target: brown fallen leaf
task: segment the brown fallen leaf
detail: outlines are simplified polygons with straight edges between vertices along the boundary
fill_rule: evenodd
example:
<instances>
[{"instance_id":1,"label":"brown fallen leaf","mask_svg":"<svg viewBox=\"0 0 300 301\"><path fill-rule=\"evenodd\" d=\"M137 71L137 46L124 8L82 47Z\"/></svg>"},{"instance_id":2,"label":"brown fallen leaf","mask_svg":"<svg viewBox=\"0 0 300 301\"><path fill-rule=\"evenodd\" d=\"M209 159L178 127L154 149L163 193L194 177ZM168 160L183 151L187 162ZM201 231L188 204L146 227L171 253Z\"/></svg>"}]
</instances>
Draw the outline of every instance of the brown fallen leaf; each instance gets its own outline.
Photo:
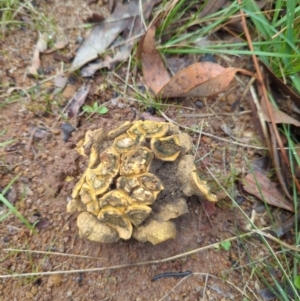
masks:
<instances>
[{"instance_id":1,"label":"brown fallen leaf","mask_svg":"<svg viewBox=\"0 0 300 301\"><path fill-rule=\"evenodd\" d=\"M298 127L300 127L300 122L283 112L278 109L275 108L273 104L269 101L270 106L272 110L274 121L276 123L292 124ZM271 118L270 118L266 104L266 102L265 101L261 101L261 109L263 113L264 117L267 122L271 122Z\"/></svg>"},{"instance_id":2,"label":"brown fallen leaf","mask_svg":"<svg viewBox=\"0 0 300 301\"><path fill-rule=\"evenodd\" d=\"M251 76L254 75L250 72L244 69L228 67L230 68L225 68L215 63L207 62L203 62L201 63L196 63L180 71L159 91L158 95L164 97L188 97L186 96L205 97L212 96L220 93L226 90L227 87L229 86L235 75L238 72Z\"/></svg>"},{"instance_id":3,"label":"brown fallen leaf","mask_svg":"<svg viewBox=\"0 0 300 301\"><path fill-rule=\"evenodd\" d=\"M149 29L139 44L137 55L142 60L143 74L144 79L147 86L156 94L161 90L163 86L169 82L170 78L160 54L157 50L155 46L155 35L156 27L149 27Z\"/></svg>"},{"instance_id":4,"label":"brown fallen leaf","mask_svg":"<svg viewBox=\"0 0 300 301\"><path fill-rule=\"evenodd\" d=\"M287 201L278 188L276 183L272 182L266 175L257 170L256 170L251 173L247 174L243 181L243 186L244 190L270 205L288 210L294 213L294 207L292 202Z\"/></svg>"},{"instance_id":5,"label":"brown fallen leaf","mask_svg":"<svg viewBox=\"0 0 300 301\"><path fill-rule=\"evenodd\" d=\"M28 72L30 75L37 76L38 74L38 69L39 69L41 65L40 58L40 53L45 52L47 48L48 38L48 34L46 33L42 33L44 34L39 33L39 38L33 53L32 63L30 67L28 68Z\"/></svg>"},{"instance_id":6,"label":"brown fallen leaf","mask_svg":"<svg viewBox=\"0 0 300 301\"><path fill-rule=\"evenodd\" d=\"M254 76L252 73L244 69L236 68L225 68L215 63L209 62L202 62L191 65L181 70L171 78L165 67L164 63L155 45L155 26L152 26L147 32L145 36L139 45L138 54L142 61L143 75L146 85L152 90L156 96L168 98L175 97L185 97L189 96L202 97L212 96L224 91L230 84L237 72L240 72L249 76Z\"/></svg>"}]
</instances>

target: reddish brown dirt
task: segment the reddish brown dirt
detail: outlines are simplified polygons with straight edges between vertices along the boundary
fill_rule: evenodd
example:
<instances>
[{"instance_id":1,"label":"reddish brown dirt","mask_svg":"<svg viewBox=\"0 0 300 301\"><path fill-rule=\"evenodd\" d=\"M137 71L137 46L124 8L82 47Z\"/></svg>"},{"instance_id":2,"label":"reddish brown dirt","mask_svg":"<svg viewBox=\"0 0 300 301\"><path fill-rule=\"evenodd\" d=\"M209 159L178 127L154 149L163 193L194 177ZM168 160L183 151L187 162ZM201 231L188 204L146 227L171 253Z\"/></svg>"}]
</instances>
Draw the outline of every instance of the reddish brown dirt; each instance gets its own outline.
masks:
<instances>
[{"instance_id":1,"label":"reddish brown dirt","mask_svg":"<svg viewBox=\"0 0 300 301\"><path fill-rule=\"evenodd\" d=\"M74 148L76 142L86 129L120 122L102 118L94 118L92 123L84 121L78 132L67 143L63 142L61 134L56 135L49 133L48 137L38 140L34 140L27 151L30 141L29 127L42 119L18 110L19 105L10 105L3 112L6 117L5 126L8 130L5 140L9 137L17 140L1 154L2 161L1 186L5 187L15 175L20 175L12 189L16 195L12 200L15 207L32 223L38 220L42 221L35 234L31 233L13 214L3 222L0 231L2 239L0 243L2 274L13 273L25 273L39 271L63 271L93 268L162 259L215 243L231 235L227 228L234 219L233 213L224 203L219 205L215 215L208 219L198 199L189 199L189 213L177 220L178 235L176 239L155 246L139 243L133 240L110 245L102 245L78 238L76 226L76 215L66 214L67 200L75 183L85 166L85 160L78 155ZM175 278L166 278L151 283L151 278L157 274L172 271L176 272L191 270L194 274L180 284L165 300L200 300L206 286L205 296L211 295L209 300L220 300L225 295L241 298L240 293L218 279L206 279L206 275L220 276L229 271L233 263L232 254L237 251L233 247L230 252L210 249L171 262L97 272L79 272L39 277L31 277L1 280L1 300L18 300L22 296L27 300L103 300L158 300L170 291L180 280ZM97 257L100 259L82 259L60 256L19 253L3 251L4 248L35 250L57 252ZM231 272L229 279L238 285L241 275L237 272ZM43 123L49 125L53 122L53 118L45 118ZM70 183L66 181L67 176L74 177ZM59 124L54 128L59 130ZM218 289L222 292L219 296Z\"/></svg>"},{"instance_id":2,"label":"reddish brown dirt","mask_svg":"<svg viewBox=\"0 0 300 301\"><path fill-rule=\"evenodd\" d=\"M60 127L63 122L53 107L45 114L44 109L36 108L34 100L26 100L22 97L19 101L1 108L0 127L6 133L0 137L2 143L14 138L14 142L4 148L0 148L0 185L2 189L16 176L18 177L7 197L22 215L32 223L40 221L34 234L12 214L0 223L0 274L83 270L72 273L61 273L48 276L34 276L0 279L0 300L68 300L72 301L91 300L187 300L244 300L244 296L235 287L243 289L246 284L253 288L254 282L247 273L231 269L240 259L239 253L243 247L234 243L229 251L212 248L169 262L93 272L86 272L87 269L97 268L162 259L212 244L234 235L234 214L229 200L223 198L217 206L215 214L208 218L198 198L189 199L189 214L181 217L177 220L178 235L176 239L154 246L130 240L111 245L103 245L79 238L76 226L76 215L66 214L66 205L74 185L85 167L86 161L75 152L75 144L87 129L93 129L103 126L111 129L123 121L134 118L129 103L122 109L109 104L109 113L104 116L94 115L89 121L86 115L71 123L79 125L77 130L66 144L62 139ZM167 115L184 125L202 127L204 131L230 139L220 128L224 123L232 128L232 135L247 143L252 139L253 131L250 121L250 114L239 117L234 115L218 116L218 112L231 112L232 105L242 94L244 87L238 85L230 97L219 99L211 99L204 103L204 108L198 110L188 102L179 104L190 109L173 108L167 109ZM14 31L5 37L5 42L8 47L4 52L4 60L0 60L2 81L12 86L27 88L36 84L36 80L24 76L26 67L30 64L32 52L37 35L35 31L27 28ZM230 167L234 167L236 173L246 170L242 156L253 155L253 150L226 144L212 138L202 137L196 159L206 156L204 160L220 181L226 179L231 173ZM63 29L70 41L69 52L75 45L76 36L80 35L82 30L73 26L78 25L80 16L84 6L81 1L46 1L41 9L49 16L54 16L58 26ZM110 90L103 95L96 95L97 88L104 79L100 74L90 81L93 91L87 100L96 99L100 103L111 99L114 92ZM152 277L163 272L178 272L191 270L193 274L183 280L179 278L165 278L151 282ZM98 258L79 258L50 254L41 254L11 251L7 252L7 248L27 250L58 252L71 255L84 255ZM32 129L37 126L46 128L48 134L39 139L32 138ZM204 119L204 123L197 117L181 117L190 112L198 114L216 112L215 116ZM59 63L53 60L51 56L44 56L42 62L44 68L49 67L59 68ZM220 190L205 170L202 164L198 163L199 170L203 172L203 177L212 182L214 192ZM42 101L45 94L40 93L37 86L36 98ZM139 115L145 107L134 104L135 109ZM197 145L199 135L191 134L193 142ZM244 246L250 250L258 245L257 241L254 245L248 244ZM245 111L249 109L244 99L241 104ZM5 207L1 206L1 217L7 212ZM76 89L80 86L81 78L76 80ZM127 67L118 71L124 76Z\"/></svg>"}]
</instances>

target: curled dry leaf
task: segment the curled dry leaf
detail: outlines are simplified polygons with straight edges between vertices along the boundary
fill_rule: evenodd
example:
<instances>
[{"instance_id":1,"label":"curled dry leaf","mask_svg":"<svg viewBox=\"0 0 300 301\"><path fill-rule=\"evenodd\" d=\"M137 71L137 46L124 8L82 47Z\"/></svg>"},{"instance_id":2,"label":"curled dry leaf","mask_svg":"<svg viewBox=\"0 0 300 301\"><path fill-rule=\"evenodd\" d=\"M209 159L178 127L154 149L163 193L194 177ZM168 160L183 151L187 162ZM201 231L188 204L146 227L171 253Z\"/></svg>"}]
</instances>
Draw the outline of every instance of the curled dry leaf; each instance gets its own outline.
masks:
<instances>
[{"instance_id":1,"label":"curled dry leaf","mask_svg":"<svg viewBox=\"0 0 300 301\"><path fill-rule=\"evenodd\" d=\"M32 62L31 66L28 69L28 73L32 75L37 76L38 74L38 69L39 69L41 65L40 58L40 53L41 53L47 50L48 34L46 33L42 33L44 34L39 33L39 39L36 46L34 50Z\"/></svg>"},{"instance_id":2,"label":"curled dry leaf","mask_svg":"<svg viewBox=\"0 0 300 301\"><path fill-rule=\"evenodd\" d=\"M155 27L151 27L140 42L137 55L142 61L143 75L145 82L150 89L156 94L161 90L163 86L169 82L170 77L164 65L164 63L160 55L155 46L155 33L156 29Z\"/></svg>"},{"instance_id":3,"label":"curled dry leaf","mask_svg":"<svg viewBox=\"0 0 300 301\"><path fill-rule=\"evenodd\" d=\"M83 85L79 90L74 96L67 110L68 116L70 118L78 115L79 110L84 103L90 89L90 85Z\"/></svg>"},{"instance_id":4,"label":"curled dry leaf","mask_svg":"<svg viewBox=\"0 0 300 301\"><path fill-rule=\"evenodd\" d=\"M235 68L225 68L215 63L209 62L196 63L185 68L180 71L171 78L170 77L164 65L164 63L160 55L155 46L155 41L154 37L155 33L155 26L149 29L141 43L138 53L142 60L143 73L144 79L149 88L159 97L171 98L172 97L185 97L189 96L204 97L212 96L224 91L230 84L237 72L240 72L246 75L253 76L253 74L245 69Z\"/></svg>"},{"instance_id":5,"label":"curled dry leaf","mask_svg":"<svg viewBox=\"0 0 300 301\"><path fill-rule=\"evenodd\" d=\"M278 188L276 183L272 182L265 174L260 172L261 171L256 170L246 176L244 180L243 186L244 190L270 205L288 210L294 213L294 207L292 203L286 200Z\"/></svg>"}]
</instances>

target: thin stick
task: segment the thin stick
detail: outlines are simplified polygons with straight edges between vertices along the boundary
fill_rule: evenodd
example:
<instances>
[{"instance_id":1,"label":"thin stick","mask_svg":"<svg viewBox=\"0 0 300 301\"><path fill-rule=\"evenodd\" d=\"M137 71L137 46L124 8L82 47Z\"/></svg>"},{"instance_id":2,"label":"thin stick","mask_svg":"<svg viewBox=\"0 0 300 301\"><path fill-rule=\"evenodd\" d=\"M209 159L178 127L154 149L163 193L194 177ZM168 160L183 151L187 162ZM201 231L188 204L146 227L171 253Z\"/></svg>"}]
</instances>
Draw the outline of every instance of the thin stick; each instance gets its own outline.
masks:
<instances>
[{"instance_id":1,"label":"thin stick","mask_svg":"<svg viewBox=\"0 0 300 301\"><path fill-rule=\"evenodd\" d=\"M162 301L164 299L173 291L174 291L174 289L178 286L189 277L193 274L191 274L187 276L182 279L170 290L160 299L157 301Z\"/></svg>"},{"instance_id":2,"label":"thin stick","mask_svg":"<svg viewBox=\"0 0 300 301\"><path fill-rule=\"evenodd\" d=\"M197 145L195 149L194 158L193 160L195 161L197 154L198 156L198 151L201 139L202 132L203 126L203 124L204 120L202 120L200 130L200 135L199 133L198 138Z\"/></svg>"},{"instance_id":3,"label":"thin stick","mask_svg":"<svg viewBox=\"0 0 300 301\"><path fill-rule=\"evenodd\" d=\"M104 260L106 258L102 258L90 256L80 255L63 253L57 252L46 251L30 250L24 249L20 249L6 248L8 249L3 249L3 251L12 252L20 252L38 254L52 255L59 256L71 257L84 258L100 260Z\"/></svg>"},{"instance_id":4,"label":"thin stick","mask_svg":"<svg viewBox=\"0 0 300 301\"><path fill-rule=\"evenodd\" d=\"M236 141L230 140L216 136L212 134L204 132L201 132L203 135L214 138L218 140L234 144L245 147L247 147L255 149L267 149L266 147L262 147L250 145L242 143ZM200 131L189 127L187 127L176 122L167 116L164 112L160 111L159 111L162 116L168 121L177 125L182 128L186 129L195 133L201 134L200 133Z\"/></svg>"},{"instance_id":5,"label":"thin stick","mask_svg":"<svg viewBox=\"0 0 300 301\"><path fill-rule=\"evenodd\" d=\"M248 110L237 113L224 113L218 112L214 113L210 113L196 114L198 113L192 114L180 114L180 117L191 117L202 118L218 116L222 115L223 116L239 116L244 115L252 112L250 111L252 110Z\"/></svg>"},{"instance_id":6,"label":"thin stick","mask_svg":"<svg viewBox=\"0 0 300 301\"><path fill-rule=\"evenodd\" d=\"M207 285L208 278L208 274L206 272L205 282L203 292L203 296L205 296Z\"/></svg>"},{"instance_id":7,"label":"thin stick","mask_svg":"<svg viewBox=\"0 0 300 301\"><path fill-rule=\"evenodd\" d=\"M88 272L97 272L101 271L114 270L124 268L139 266L149 265L163 263L182 258L202 251L215 248L219 246L220 242L219 242L192 250L188 252L182 253L166 258L161 259L135 263L129 264L123 264L105 267L85 269L81 269L60 271L37 272L18 274L4 275L0 275L0 279L3 278L14 278L18 277L39 276L49 275L62 274L68 274ZM227 242L236 240L241 238L250 236L257 233L256 229L238 236L231 237L227 239L223 240L223 242ZM259 230L262 231L269 229L268 227Z\"/></svg>"},{"instance_id":8,"label":"thin stick","mask_svg":"<svg viewBox=\"0 0 300 301\"><path fill-rule=\"evenodd\" d=\"M252 230L254 231L258 233L258 234L263 236L277 243L278 244L283 246L287 248L288 249L295 251L299 253L300 252L300 248L296 246L290 245L286 243L285 242L278 239L272 235L268 233L264 232L260 230Z\"/></svg>"}]
</instances>

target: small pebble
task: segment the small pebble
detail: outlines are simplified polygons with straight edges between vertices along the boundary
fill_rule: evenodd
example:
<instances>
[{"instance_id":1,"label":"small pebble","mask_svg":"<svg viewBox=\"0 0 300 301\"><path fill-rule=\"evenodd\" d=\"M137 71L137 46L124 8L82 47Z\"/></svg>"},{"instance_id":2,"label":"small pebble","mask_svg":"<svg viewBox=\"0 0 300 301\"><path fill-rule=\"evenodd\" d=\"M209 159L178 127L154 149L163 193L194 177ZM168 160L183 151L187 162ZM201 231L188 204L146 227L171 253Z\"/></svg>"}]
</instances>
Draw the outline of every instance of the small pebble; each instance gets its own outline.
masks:
<instances>
[{"instance_id":1,"label":"small pebble","mask_svg":"<svg viewBox=\"0 0 300 301\"><path fill-rule=\"evenodd\" d=\"M195 106L200 109L204 107L202 106L204 106L202 101L198 100L195 102Z\"/></svg>"},{"instance_id":2,"label":"small pebble","mask_svg":"<svg viewBox=\"0 0 300 301\"><path fill-rule=\"evenodd\" d=\"M209 62L216 63L216 59L215 59L214 55L207 53L208 54L204 54L202 57L201 55L200 62Z\"/></svg>"},{"instance_id":3,"label":"small pebble","mask_svg":"<svg viewBox=\"0 0 300 301\"><path fill-rule=\"evenodd\" d=\"M237 204L241 205L245 200L245 197L244 197L240 195L239 194L236 198L236 200Z\"/></svg>"},{"instance_id":4,"label":"small pebble","mask_svg":"<svg viewBox=\"0 0 300 301\"><path fill-rule=\"evenodd\" d=\"M151 115L155 115L156 113L156 109L154 107L150 106L147 108L147 112L151 114Z\"/></svg>"},{"instance_id":5,"label":"small pebble","mask_svg":"<svg viewBox=\"0 0 300 301\"><path fill-rule=\"evenodd\" d=\"M258 205L255 207L255 211L258 213L262 213L266 211L266 209L264 205Z\"/></svg>"},{"instance_id":6,"label":"small pebble","mask_svg":"<svg viewBox=\"0 0 300 301\"><path fill-rule=\"evenodd\" d=\"M75 132L75 129L71 124L67 123L63 123L61 127L61 129L63 133L63 141L67 142L71 135L74 130Z\"/></svg>"}]
</instances>

